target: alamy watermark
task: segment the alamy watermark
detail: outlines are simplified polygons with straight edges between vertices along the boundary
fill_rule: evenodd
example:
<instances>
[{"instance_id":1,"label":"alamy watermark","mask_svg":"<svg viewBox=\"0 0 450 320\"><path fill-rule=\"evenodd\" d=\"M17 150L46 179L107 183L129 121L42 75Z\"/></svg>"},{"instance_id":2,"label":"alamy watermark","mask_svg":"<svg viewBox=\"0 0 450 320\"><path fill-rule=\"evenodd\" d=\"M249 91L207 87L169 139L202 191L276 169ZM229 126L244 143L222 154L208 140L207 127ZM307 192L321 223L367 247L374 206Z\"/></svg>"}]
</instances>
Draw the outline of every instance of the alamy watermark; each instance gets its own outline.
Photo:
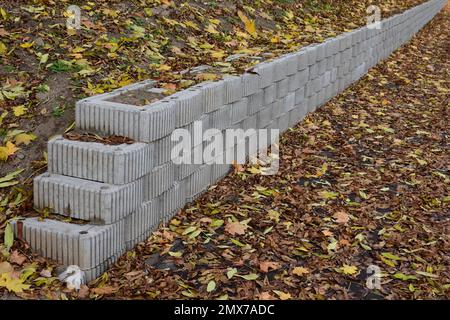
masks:
<instances>
[{"instance_id":1,"label":"alamy watermark","mask_svg":"<svg viewBox=\"0 0 450 320\"><path fill-rule=\"evenodd\" d=\"M369 276L366 279L366 284L367 288L372 290L375 289L381 290L381 268L375 265L369 265L365 273Z\"/></svg>"},{"instance_id":2,"label":"alamy watermark","mask_svg":"<svg viewBox=\"0 0 450 320\"><path fill-rule=\"evenodd\" d=\"M203 123L200 121L194 121L192 130L178 128L171 133L171 140L176 143L171 152L171 159L174 164L245 164L248 160L251 165L259 165L261 174L266 175L273 175L277 173L279 169L279 135L280 133L278 129L227 129L223 131L216 129L208 129L203 131Z\"/></svg>"}]
</instances>

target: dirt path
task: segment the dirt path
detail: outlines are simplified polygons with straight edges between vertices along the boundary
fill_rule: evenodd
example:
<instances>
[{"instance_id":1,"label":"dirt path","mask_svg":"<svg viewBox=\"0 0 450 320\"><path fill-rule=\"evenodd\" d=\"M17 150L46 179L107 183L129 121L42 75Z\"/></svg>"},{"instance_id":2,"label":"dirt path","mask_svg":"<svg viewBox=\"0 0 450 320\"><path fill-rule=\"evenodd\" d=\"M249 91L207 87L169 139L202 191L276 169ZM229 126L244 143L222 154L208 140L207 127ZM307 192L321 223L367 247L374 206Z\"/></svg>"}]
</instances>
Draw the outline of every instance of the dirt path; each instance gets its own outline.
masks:
<instances>
[{"instance_id":1,"label":"dirt path","mask_svg":"<svg viewBox=\"0 0 450 320\"><path fill-rule=\"evenodd\" d=\"M122 259L97 285L107 298L210 298L251 299L255 298L308 299L370 299L374 298L403 299L421 298L430 299L450 297L450 238L450 215L448 189L450 179L449 138L450 41L449 34L450 14L448 10L434 19L418 36L361 80L282 137L281 171L278 176L266 177L251 174L246 167L236 171L173 219L168 228L160 228L150 240ZM380 290L369 290L366 286L366 269L370 264L379 267L382 273Z\"/></svg>"}]
</instances>

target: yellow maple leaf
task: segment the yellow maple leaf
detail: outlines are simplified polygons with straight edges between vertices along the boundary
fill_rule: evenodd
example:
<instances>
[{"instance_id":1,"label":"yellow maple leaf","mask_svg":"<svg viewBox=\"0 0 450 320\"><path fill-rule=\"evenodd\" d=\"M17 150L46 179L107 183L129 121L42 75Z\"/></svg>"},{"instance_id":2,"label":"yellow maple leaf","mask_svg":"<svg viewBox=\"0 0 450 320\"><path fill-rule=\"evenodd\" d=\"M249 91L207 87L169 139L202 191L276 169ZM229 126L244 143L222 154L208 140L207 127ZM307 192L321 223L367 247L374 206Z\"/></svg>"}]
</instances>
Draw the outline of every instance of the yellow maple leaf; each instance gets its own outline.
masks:
<instances>
[{"instance_id":1,"label":"yellow maple leaf","mask_svg":"<svg viewBox=\"0 0 450 320\"><path fill-rule=\"evenodd\" d=\"M27 145L32 141L36 139L36 136L32 134L22 133L20 134L19 134L14 137L14 142L15 140L16 145L24 144Z\"/></svg>"},{"instance_id":2,"label":"yellow maple leaf","mask_svg":"<svg viewBox=\"0 0 450 320\"><path fill-rule=\"evenodd\" d=\"M0 278L0 287L5 287L8 291L16 293L22 293L24 289L25 290L29 289L30 285L26 284L25 285L21 279L19 279L11 278L10 273L3 273Z\"/></svg>"},{"instance_id":3,"label":"yellow maple leaf","mask_svg":"<svg viewBox=\"0 0 450 320\"><path fill-rule=\"evenodd\" d=\"M16 117L18 117L24 115L26 113L27 109L24 105L18 105L20 106L13 107L13 112Z\"/></svg>"},{"instance_id":4,"label":"yellow maple leaf","mask_svg":"<svg viewBox=\"0 0 450 320\"><path fill-rule=\"evenodd\" d=\"M14 154L18 149L12 142L8 141L4 147L0 147L0 160L5 161L6 161L9 156Z\"/></svg>"},{"instance_id":5,"label":"yellow maple leaf","mask_svg":"<svg viewBox=\"0 0 450 320\"><path fill-rule=\"evenodd\" d=\"M0 55L3 55L7 53L7 49L6 45L2 42L0 40Z\"/></svg>"},{"instance_id":6,"label":"yellow maple leaf","mask_svg":"<svg viewBox=\"0 0 450 320\"><path fill-rule=\"evenodd\" d=\"M256 37L257 33L256 30L256 26L255 21L249 19L243 12L239 10L238 13L238 15L242 22L244 23L246 31L251 35L255 37Z\"/></svg>"},{"instance_id":7,"label":"yellow maple leaf","mask_svg":"<svg viewBox=\"0 0 450 320\"><path fill-rule=\"evenodd\" d=\"M349 275L353 275L357 273L358 272L358 268L356 266L352 266L350 265L344 264L342 268L340 269L343 274Z\"/></svg>"}]
</instances>

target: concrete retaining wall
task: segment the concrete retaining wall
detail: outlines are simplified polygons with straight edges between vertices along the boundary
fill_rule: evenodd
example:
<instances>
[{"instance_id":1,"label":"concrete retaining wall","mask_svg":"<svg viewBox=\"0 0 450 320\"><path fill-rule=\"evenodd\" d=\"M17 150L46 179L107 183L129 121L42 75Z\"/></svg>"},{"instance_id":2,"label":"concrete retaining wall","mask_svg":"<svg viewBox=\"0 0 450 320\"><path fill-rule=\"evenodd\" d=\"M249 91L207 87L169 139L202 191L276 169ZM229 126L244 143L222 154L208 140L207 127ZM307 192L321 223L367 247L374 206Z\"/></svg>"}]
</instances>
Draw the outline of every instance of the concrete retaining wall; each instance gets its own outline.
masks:
<instances>
[{"instance_id":1,"label":"concrete retaining wall","mask_svg":"<svg viewBox=\"0 0 450 320\"><path fill-rule=\"evenodd\" d=\"M203 130L214 128L223 131L228 128L279 129L283 131L302 120L308 112L312 112L360 78L371 68L408 40L430 20L446 4L447 0L432 0L381 22L381 29L360 28L328 40L259 64L253 68L253 72L238 76L228 76L219 81L202 83L153 103L141 106L118 103L116 98L131 92L152 92L155 82L147 81L122 88L113 92L81 100L76 104L76 126L82 130L129 137L139 142L127 145L111 146L94 143L70 141L59 136L49 141L48 171L34 180L34 202L37 209L50 208L53 213L90 221L87 225L77 225L50 220L24 219L12 222L16 235L24 238L38 252L63 264L77 264L85 271L89 280L97 277L125 251L146 238L159 223L168 221L187 201L191 201L226 174L232 166L224 164L173 164L170 159L172 147L171 134L178 127L195 131L194 121L202 121ZM194 141L192 149L203 146L203 141Z\"/></svg>"}]
</instances>

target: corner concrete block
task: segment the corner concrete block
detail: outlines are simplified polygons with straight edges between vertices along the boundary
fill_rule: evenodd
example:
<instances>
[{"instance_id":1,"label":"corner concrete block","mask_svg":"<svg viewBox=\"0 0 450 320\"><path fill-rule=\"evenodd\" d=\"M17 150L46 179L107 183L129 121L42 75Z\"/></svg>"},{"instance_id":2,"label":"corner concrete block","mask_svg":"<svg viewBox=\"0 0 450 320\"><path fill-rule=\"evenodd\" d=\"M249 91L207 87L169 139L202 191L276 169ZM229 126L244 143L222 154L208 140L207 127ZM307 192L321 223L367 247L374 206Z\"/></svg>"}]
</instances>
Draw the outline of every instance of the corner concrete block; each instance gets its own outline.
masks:
<instances>
[{"instance_id":1,"label":"corner concrete block","mask_svg":"<svg viewBox=\"0 0 450 320\"><path fill-rule=\"evenodd\" d=\"M144 192L143 201L145 202L149 201L154 198L155 198L164 192L169 189L175 179L175 165L170 162L154 168L148 175L144 176L143 181L143 194Z\"/></svg>"},{"instance_id":2,"label":"corner concrete block","mask_svg":"<svg viewBox=\"0 0 450 320\"><path fill-rule=\"evenodd\" d=\"M44 173L34 179L34 206L39 209L50 208L51 212L78 219L94 222L110 224L119 220L134 211L143 200L143 184L142 179L123 185L113 185L96 182L54 174Z\"/></svg>"},{"instance_id":3,"label":"corner concrete block","mask_svg":"<svg viewBox=\"0 0 450 320\"><path fill-rule=\"evenodd\" d=\"M130 250L137 244L145 240L150 236L151 232L155 230L159 224L160 220L159 213L159 203L156 198L152 201L149 201L144 203L133 213L129 215L125 218L125 246L126 250Z\"/></svg>"},{"instance_id":4,"label":"corner concrete block","mask_svg":"<svg viewBox=\"0 0 450 320\"><path fill-rule=\"evenodd\" d=\"M247 117L248 111L248 100L247 98L243 98L243 99L239 101L232 104L231 105L231 124L235 124L240 121Z\"/></svg>"},{"instance_id":5,"label":"corner concrete block","mask_svg":"<svg viewBox=\"0 0 450 320\"><path fill-rule=\"evenodd\" d=\"M224 78L225 88L224 104L228 104L241 100L243 96L242 78L237 76L228 76Z\"/></svg>"},{"instance_id":6,"label":"corner concrete block","mask_svg":"<svg viewBox=\"0 0 450 320\"><path fill-rule=\"evenodd\" d=\"M140 132L139 139L143 142L152 142L157 140L171 133L175 128L175 105L173 101L162 100L154 103L144 108L140 115L140 123L139 121Z\"/></svg>"},{"instance_id":7,"label":"corner concrete block","mask_svg":"<svg viewBox=\"0 0 450 320\"><path fill-rule=\"evenodd\" d=\"M125 136L139 141L139 122L142 108L134 106L106 101L88 100L81 100L76 103L76 127L82 130L89 131L97 131L105 134Z\"/></svg>"},{"instance_id":8,"label":"corner concrete block","mask_svg":"<svg viewBox=\"0 0 450 320\"><path fill-rule=\"evenodd\" d=\"M144 143L138 143L115 145L107 145L100 143L76 141L64 139L62 136L57 136L49 140L48 145L48 171L52 173L74 177L89 180L119 185L129 183L134 181L149 173L153 166L152 155L152 146Z\"/></svg>"},{"instance_id":9,"label":"corner concrete block","mask_svg":"<svg viewBox=\"0 0 450 320\"><path fill-rule=\"evenodd\" d=\"M249 115L253 115L260 110L261 110L264 104L264 90L259 89L256 93L255 93L249 96L248 97L248 113Z\"/></svg>"},{"instance_id":10,"label":"corner concrete block","mask_svg":"<svg viewBox=\"0 0 450 320\"><path fill-rule=\"evenodd\" d=\"M114 224L101 226L85 224L86 225L74 224L48 219L42 221L38 218L27 218L25 219L13 220L11 223L16 237L24 240L29 243L33 250L43 256L54 260L66 266L71 265L77 265L83 270L88 270L96 268L115 255L123 252L125 243L124 239L125 229L123 220Z\"/></svg>"},{"instance_id":11,"label":"corner concrete block","mask_svg":"<svg viewBox=\"0 0 450 320\"><path fill-rule=\"evenodd\" d=\"M248 73L244 73L242 76L242 80L243 96L247 97L254 94L255 93L259 90L260 78L257 74Z\"/></svg>"}]
</instances>

